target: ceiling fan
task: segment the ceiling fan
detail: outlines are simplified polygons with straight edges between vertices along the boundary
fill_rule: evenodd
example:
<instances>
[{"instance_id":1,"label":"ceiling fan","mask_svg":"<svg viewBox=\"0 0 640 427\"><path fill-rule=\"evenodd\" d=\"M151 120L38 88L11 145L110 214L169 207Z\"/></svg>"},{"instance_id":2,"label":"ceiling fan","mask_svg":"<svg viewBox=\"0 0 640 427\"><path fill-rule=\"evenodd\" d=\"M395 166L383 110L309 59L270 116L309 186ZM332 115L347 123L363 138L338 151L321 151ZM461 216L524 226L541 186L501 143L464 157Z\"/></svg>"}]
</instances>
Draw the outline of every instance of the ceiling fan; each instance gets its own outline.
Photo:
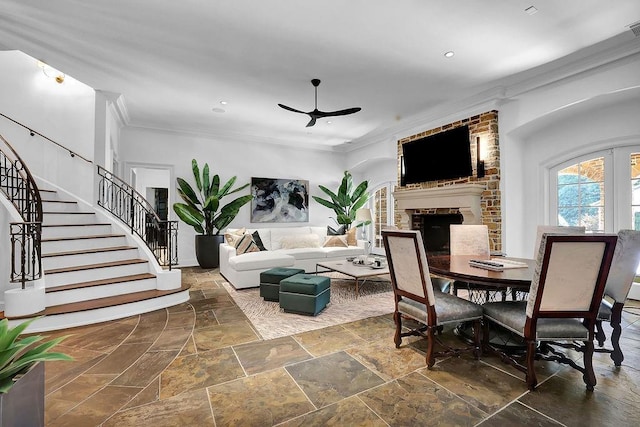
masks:
<instances>
[{"instance_id":1,"label":"ceiling fan","mask_svg":"<svg viewBox=\"0 0 640 427\"><path fill-rule=\"evenodd\" d=\"M332 116L339 116L352 114L357 112L362 109L359 107L350 108L336 111L328 112L324 112L317 109L317 88L322 81L318 79L312 79L311 82L315 89L315 107L313 111L307 112L301 111L288 106L281 104L277 104L283 109L298 113L307 114L311 119L305 127L310 127L315 125L317 119Z\"/></svg>"}]
</instances>

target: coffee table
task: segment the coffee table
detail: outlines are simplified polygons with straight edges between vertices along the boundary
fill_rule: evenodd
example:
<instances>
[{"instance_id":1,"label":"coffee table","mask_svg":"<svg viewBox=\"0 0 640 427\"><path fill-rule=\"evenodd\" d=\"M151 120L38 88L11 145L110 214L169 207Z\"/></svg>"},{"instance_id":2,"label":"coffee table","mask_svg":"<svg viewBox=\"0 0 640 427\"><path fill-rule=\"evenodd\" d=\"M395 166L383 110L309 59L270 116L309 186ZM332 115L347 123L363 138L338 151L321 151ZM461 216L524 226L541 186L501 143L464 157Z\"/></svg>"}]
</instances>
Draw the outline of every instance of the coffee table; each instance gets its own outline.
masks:
<instances>
[{"instance_id":1,"label":"coffee table","mask_svg":"<svg viewBox=\"0 0 640 427\"><path fill-rule=\"evenodd\" d=\"M375 268L370 265L358 265L346 260L340 260L336 261L331 261L321 262L316 264L316 274L329 271L339 272L340 273L354 278L355 282L356 299L359 295L359 286L360 280L365 278L387 274L389 274L389 269L387 265L381 268ZM320 272L319 268L326 269Z\"/></svg>"}]
</instances>

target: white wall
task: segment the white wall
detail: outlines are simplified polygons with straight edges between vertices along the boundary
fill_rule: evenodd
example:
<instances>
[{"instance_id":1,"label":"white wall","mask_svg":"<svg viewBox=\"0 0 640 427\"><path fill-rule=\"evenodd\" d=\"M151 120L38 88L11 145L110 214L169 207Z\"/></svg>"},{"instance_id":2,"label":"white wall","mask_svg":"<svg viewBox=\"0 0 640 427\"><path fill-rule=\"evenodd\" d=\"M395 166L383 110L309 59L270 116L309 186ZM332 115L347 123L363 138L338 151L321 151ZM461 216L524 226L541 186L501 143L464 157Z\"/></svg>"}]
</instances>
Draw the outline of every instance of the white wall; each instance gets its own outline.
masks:
<instances>
[{"instance_id":1,"label":"white wall","mask_svg":"<svg viewBox=\"0 0 640 427\"><path fill-rule=\"evenodd\" d=\"M504 224L503 235L505 251L512 256L530 256L535 241L535 225L548 223L549 190L548 185L548 172L549 168L584 154L602 149L640 143L640 53L632 56L521 95L507 103L500 109L500 133Z\"/></svg>"},{"instance_id":2,"label":"white wall","mask_svg":"<svg viewBox=\"0 0 640 427\"><path fill-rule=\"evenodd\" d=\"M193 184L194 180L191 170L191 160L196 157L201 169L205 162L209 164L211 175L216 174L220 175L221 181L225 182L233 176L237 176L236 186L251 182L252 177L304 179L309 181L310 195L324 196L318 188L319 183L330 188L337 188L340 183L346 162L342 153L333 153L325 151L307 150L270 144L262 144L254 142L222 140L218 138L156 131L129 127L121 131L120 156L129 164L134 164L139 168L148 165L170 164L174 166L170 200L171 205L176 202L175 187L175 177L181 177ZM334 223L329 219L333 212L316 202L310 197L310 218L308 223L275 224L271 223L250 224L250 207L246 204L229 227L284 227L306 225L315 225L322 226ZM179 222L179 263L183 266L197 264L194 248L195 231L191 227ZM169 219L177 221L177 217L171 208ZM238 196L249 193L249 188L232 196Z\"/></svg>"},{"instance_id":3,"label":"white wall","mask_svg":"<svg viewBox=\"0 0 640 427\"><path fill-rule=\"evenodd\" d=\"M94 105L95 93L91 88L67 76L63 84L59 84L45 76L33 58L19 51L0 51L0 67L2 74L0 81L0 112L57 142L86 158L92 159L94 135ZM93 166L76 157L71 159L69 152L38 136L31 137L28 131L0 116L0 133L5 137L27 164L33 175L37 176L67 189L85 200L92 201L92 187L85 184L93 179Z\"/></svg>"}]
</instances>

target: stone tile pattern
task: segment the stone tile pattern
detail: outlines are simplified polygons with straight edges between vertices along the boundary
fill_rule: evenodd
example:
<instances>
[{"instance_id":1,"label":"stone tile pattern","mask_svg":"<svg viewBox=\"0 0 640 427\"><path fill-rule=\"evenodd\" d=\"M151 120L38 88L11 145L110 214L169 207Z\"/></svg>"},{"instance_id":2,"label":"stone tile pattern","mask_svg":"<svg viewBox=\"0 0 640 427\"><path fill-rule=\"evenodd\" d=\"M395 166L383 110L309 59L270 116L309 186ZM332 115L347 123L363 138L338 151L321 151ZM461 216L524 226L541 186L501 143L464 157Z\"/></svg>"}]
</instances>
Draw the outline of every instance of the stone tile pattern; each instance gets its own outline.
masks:
<instances>
[{"instance_id":1,"label":"stone tile pattern","mask_svg":"<svg viewBox=\"0 0 640 427\"><path fill-rule=\"evenodd\" d=\"M419 337L405 338L399 350L393 343L394 321L387 315L270 340L260 340L248 320L240 315L223 287L218 271L192 268L182 270L183 280L191 284L191 302L126 319L56 332L50 335L74 334L58 347L76 358L74 362L51 362L46 364L46 426L54 426L260 426L344 426L511 425L536 426L637 425L640 413L640 309L625 309L621 343L625 356L622 368L615 368L607 354L597 353L594 361L598 382L594 393L587 392L579 372L569 368L540 364L542 382L536 392L528 392L522 375L496 358L484 357L477 361L470 356L439 359L431 371L425 367L424 342ZM452 344L458 339L445 329L443 338Z\"/></svg>"}]
</instances>

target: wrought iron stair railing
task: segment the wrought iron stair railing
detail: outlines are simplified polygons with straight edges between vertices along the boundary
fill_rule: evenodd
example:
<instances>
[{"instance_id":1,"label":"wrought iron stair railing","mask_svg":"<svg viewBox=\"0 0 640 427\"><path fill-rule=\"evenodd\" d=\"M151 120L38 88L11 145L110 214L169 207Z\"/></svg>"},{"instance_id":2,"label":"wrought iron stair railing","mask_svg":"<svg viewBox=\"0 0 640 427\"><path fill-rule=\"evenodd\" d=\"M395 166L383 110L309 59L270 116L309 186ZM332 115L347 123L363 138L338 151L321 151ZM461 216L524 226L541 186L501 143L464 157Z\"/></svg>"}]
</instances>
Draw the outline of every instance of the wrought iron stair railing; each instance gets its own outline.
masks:
<instances>
[{"instance_id":1,"label":"wrought iron stair railing","mask_svg":"<svg viewBox=\"0 0 640 427\"><path fill-rule=\"evenodd\" d=\"M158 261L161 266L166 266L171 270L172 266L177 264L178 260L177 247L177 239L178 221L162 220L147 200L128 184L104 168L98 165L99 185L99 196L98 205L104 208L127 225L132 233L138 235L146 244Z\"/></svg>"},{"instance_id":2,"label":"wrought iron stair railing","mask_svg":"<svg viewBox=\"0 0 640 427\"><path fill-rule=\"evenodd\" d=\"M41 257L42 203L38 188L32 175L23 161L4 137L0 134L0 190L16 209L22 218L24 222L10 222L11 266L10 281L14 283L20 282L23 290L26 286L26 282L42 278Z\"/></svg>"}]
</instances>

